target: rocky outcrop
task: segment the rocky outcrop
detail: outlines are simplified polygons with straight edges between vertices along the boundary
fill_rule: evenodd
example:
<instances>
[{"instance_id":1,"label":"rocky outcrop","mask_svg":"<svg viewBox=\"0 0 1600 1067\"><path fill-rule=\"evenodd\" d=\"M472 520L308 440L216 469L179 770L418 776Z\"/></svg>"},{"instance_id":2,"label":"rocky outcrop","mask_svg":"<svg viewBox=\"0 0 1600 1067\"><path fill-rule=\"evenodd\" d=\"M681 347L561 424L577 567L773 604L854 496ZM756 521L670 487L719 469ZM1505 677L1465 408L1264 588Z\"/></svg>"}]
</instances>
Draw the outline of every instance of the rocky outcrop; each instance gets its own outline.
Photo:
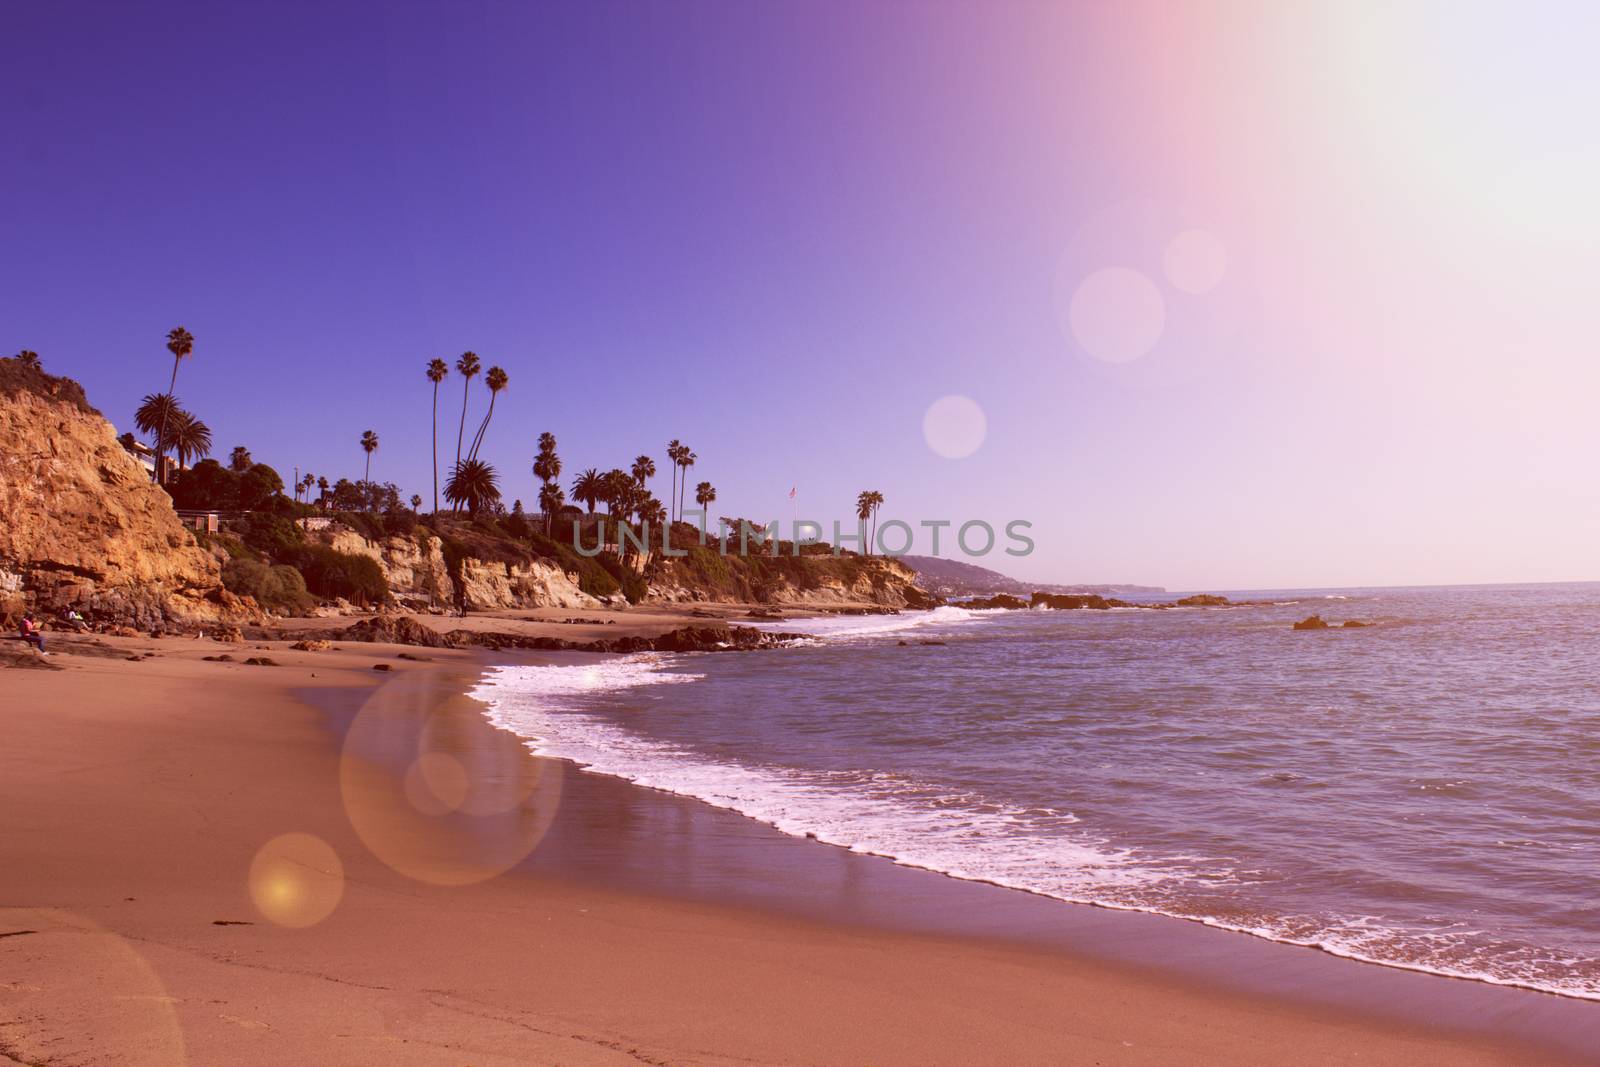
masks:
<instances>
[{"instance_id":1,"label":"rocky outcrop","mask_svg":"<svg viewBox=\"0 0 1600 1067\"><path fill-rule=\"evenodd\" d=\"M577 651L601 653L744 651L779 647L811 637L792 633L771 633L748 627L722 625L681 627L653 637L630 636L583 642L557 638L461 629L440 633L408 617L389 614L366 619L341 630L323 634L323 638L339 641L413 645L436 648L480 647L495 650L510 648L539 651Z\"/></svg>"},{"instance_id":2,"label":"rocky outcrop","mask_svg":"<svg viewBox=\"0 0 1600 1067\"><path fill-rule=\"evenodd\" d=\"M143 629L183 628L253 617L254 605L222 590L219 561L198 546L181 523L164 491L150 482L144 468L122 448L110 423L88 404L80 385L68 379L51 377L14 359L0 359L0 615L16 614L27 607L50 617L71 605L96 624L137 626Z\"/></svg>"},{"instance_id":3,"label":"rocky outcrop","mask_svg":"<svg viewBox=\"0 0 1600 1067\"><path fill-rule=\"evenodd\" d=\"M964 602L960 606L974 610L1015 610L1026 609L1030 607L1030 603L1018 597L1007 594L997 594L989 597L979 598Z\"/></svg>"},{"instance_id":4,"label":"rocky outcrop","mask_svg":"<svg viewBox=\"0 0 1600 1067\"><path fill-rule=\"evenodd\" d=\"M1321 630L1330 628L1330 624L1318 615L1313 615L1292 624L1292 628L1298 631Z\"/></svg>"},{"instance_id":5,"label":"rocky outcrop","mask_svg":"<svg viewBox=\"0 0 1600 1067\"><path fill-rule=\"evenodd\" d=\"M1077 610L1081 609L1100 610L1108 610L1112 608L1126 608L1140 606L1119 599L1103 597L1097 594L1076 595L1070 594L1049 594L1035 591L1031 599L1032 606L1049 608L1055 610Z\"/></svg>"},{"instance_id":6,"label":"rocky outcrop","mask_svg":"<svg viewBox=\"0 0 1600 1067\"><path fill-rule=\"evenodd\" d=\"M917 573L892 557L833 556L828 554L809 554L777 560L758 554L743 556L731 551L726 555L715 553L715 567L724 573L718 582L705 581L686 560L656 555L647 572L649 591L646 603L738 603L756 601L773 607L818 609L865 604L890 609L926 609L944 602L916 584Z\"/></svg>"},{"instance_id":7,"label":"rocky outcrop","mask_svg":"<svg viewBox=\"0 0 1600 1067\"><path fill-rule=\"evenodd\" d=\"M607 604L581 591L577 576L546 560L502 561L468 557L458 561L459 587L468 610L520 609L554 607L596 610ZM383 570L392 595L403 604L453 606L457 604L458 583L447 562L439 539L422 532L415 536L392 536L376 543L347 528L335 526L317 537L337 551L368 556L376 561Z\"/></svg>"}]
</instances>

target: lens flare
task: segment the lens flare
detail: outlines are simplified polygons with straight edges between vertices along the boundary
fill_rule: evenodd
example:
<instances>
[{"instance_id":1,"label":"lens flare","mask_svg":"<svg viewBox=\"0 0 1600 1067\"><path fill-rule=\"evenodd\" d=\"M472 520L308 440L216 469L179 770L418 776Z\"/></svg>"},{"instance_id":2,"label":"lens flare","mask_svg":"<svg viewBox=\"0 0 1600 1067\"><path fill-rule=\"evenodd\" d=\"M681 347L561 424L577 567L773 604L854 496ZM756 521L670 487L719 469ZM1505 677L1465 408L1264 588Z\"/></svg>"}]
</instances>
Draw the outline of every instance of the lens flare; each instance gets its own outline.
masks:
<instances>
[{"instance_id":1,"label":"lens flare","mask_svg":"<svg viewBox=\"0 0 1600 1067\"><path fill-rule=\"evenodd\" d=\"M948 459L960 459L971 455L979 449L986 438L987 428L986 414L980 405L967 396L951 395L936 400L926 411L923 421L923 432L926 443L937 454Z\"/></svg>"},{"instance_id":2,"label":"lens flare","mask_svg":"<svg viewBox=\"0 0 1600 1067\"><path fill-rule=\"evenodd\" d=\"M344 874L342 864L334 850L321 839L307 833L293 832L273 838L256 853L249 870L249 888L252 900L263 917L278 925L291 928L309 927L323 921L336 909L344 891Z\"/></svg>"},{"instance_id":3,"label":"lens flare","mask_svg":"<svg viewBox=\"0 0 1600 1067\"><path fill-rule=\"evenodd\" d=\"M503 731L485 729L482 704L460 694L460 678L415 671L390 680L373 693L347 726L341 757L340 786L346 814L363 843L388 866L413 880L438 885L463 885L488 880L518 864L539 845L559 809L564 771L558 762L533 758L517 737Z\"/></svg>"},{"instance_id":4,"label":"lens flare","mask_svg":"<svg viewBox=\"0 0 1600 1067\"><path fill-rule=\"evenodd\" d=\"M1181 292L1196 295L1208 292L1221 283L1227 268L1227 252L1221 241L1211 232L1200 229L1191 229L1178 234L1168 243L1163 256L1163 267L1168 281Z\"/></svg>"},{"instance_id":5,"label":"lens flare","mask_svg":"<svg viewBox=\"0 0 1600 1067\"><path fill-rule=\"evenodd\" d=\"M51 908L0 908L0 980L0 1026L9 1063L81 1063L113 1061L133 1067L180 1067L187 1062L185 1038L176 1011L177 1000L131 942L73 913Z\"/></svg>"},{"instance_id":6,"label":"lens flare","mask_svg":"<svg viewBox=\"0 0 1600 1067\"><path fill-rule=\"evenodd\" d=\"M1073 335L1083 350L1096 359L1111 363L1124 363L1138 360L1154 349L1164 333L1166 320L1165 301L1155 284L1142 272L1126 267L1110 267L1097 270L1083 279L1076 288L1069 309L1069 321Z\"/></svg>"}]
</instances>

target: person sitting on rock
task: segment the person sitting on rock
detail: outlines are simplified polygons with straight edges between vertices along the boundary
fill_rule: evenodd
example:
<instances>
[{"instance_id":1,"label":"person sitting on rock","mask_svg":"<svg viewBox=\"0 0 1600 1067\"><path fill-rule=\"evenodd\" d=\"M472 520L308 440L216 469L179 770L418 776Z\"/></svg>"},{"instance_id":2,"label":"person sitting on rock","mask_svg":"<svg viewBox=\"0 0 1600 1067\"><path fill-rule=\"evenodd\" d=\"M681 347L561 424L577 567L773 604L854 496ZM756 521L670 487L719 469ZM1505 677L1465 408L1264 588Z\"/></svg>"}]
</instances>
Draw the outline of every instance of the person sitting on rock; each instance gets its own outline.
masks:
<instances>
[{"instance_id":1,"label":"person sitting on rock","mask_svg":"<svg viewBox=\"0 0 1600 1067\"><path fill-rule=\"evenodd\" d=\"M65 625L83 633L89 632L90 628L84 617L74 608L69 607L63 613L63 621Z\"/></svg>"},{"instance_id":2,"label":"person sitting on rock","mask_svg":"<svg viewBox=\"0 0 1600 1067\"><path fill-rule=\"evenodd\" d=\"M50 654L45 650L44 640L32 613L28 612L23 615L20 625L20 631L21 639L35 648L42 657Z\"/></svg>"}]
</instances>

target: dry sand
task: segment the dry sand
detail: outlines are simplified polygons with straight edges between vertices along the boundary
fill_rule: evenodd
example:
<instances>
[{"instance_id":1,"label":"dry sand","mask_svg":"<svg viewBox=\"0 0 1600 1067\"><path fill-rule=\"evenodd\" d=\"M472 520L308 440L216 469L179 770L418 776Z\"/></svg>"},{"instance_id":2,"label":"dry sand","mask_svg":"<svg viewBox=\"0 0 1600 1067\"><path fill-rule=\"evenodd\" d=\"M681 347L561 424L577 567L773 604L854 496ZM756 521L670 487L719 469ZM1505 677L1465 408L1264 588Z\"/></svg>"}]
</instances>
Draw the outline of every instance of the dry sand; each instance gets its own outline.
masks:
<instances>
[{"instance_id":1,"label":"dry sand","mask_svg":"<svg viewBox=\"0 0 1600 1067\"><path fill-rule=\"evenodd\" d=\"M814 922L737 907L633 893L548 875L505 873L560 818L561 765L527 757L513 737L488 728L460 692L483 662L468 653L427 650L428 662L397 659L400 648L350 645L321 654L190 639L103 639L51 658L61 671L0 670L0 1062L31 1064L1087 1064L1554 1063L1550 1053L1213 987L1171 974L1015 945ZM330 715L305 699L311 687L344 689L355 715ZM219 654L272 657L275 668L202 660ZM600 822L580 829L602 845L612 830Z\"/></svg>"}]
</instances>

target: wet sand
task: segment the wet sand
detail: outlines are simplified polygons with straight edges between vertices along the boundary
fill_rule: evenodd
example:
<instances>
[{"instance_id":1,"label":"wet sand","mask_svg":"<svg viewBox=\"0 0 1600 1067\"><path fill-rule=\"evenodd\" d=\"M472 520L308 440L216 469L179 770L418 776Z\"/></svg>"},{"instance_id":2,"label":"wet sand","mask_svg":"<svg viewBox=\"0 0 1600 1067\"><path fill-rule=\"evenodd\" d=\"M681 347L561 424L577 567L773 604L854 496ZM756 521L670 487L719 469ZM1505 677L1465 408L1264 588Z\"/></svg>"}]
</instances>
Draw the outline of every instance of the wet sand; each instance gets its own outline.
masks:
<instances>
[{"instance_id":1,"label":"wet sand","mask_svg":"<svg viewBox=\"0 0 1600 1067\"><path fill-rule=\"evenodd\" d=\"M783 835L732 814L528 757L516 737L490 728L462 690L485 662L472 654L356 645L318 654L181 639L106 641L122 654L156 651L140 661L60 655L61 671L3 671L0 722L0 1056L20 1063L875 1063L1577 1063L1600 1006L1374 968L1164 919L1082 908L913 870ZM222 652L275 658L278 668L202 661Z\"/></svg>"}]
</instances>

